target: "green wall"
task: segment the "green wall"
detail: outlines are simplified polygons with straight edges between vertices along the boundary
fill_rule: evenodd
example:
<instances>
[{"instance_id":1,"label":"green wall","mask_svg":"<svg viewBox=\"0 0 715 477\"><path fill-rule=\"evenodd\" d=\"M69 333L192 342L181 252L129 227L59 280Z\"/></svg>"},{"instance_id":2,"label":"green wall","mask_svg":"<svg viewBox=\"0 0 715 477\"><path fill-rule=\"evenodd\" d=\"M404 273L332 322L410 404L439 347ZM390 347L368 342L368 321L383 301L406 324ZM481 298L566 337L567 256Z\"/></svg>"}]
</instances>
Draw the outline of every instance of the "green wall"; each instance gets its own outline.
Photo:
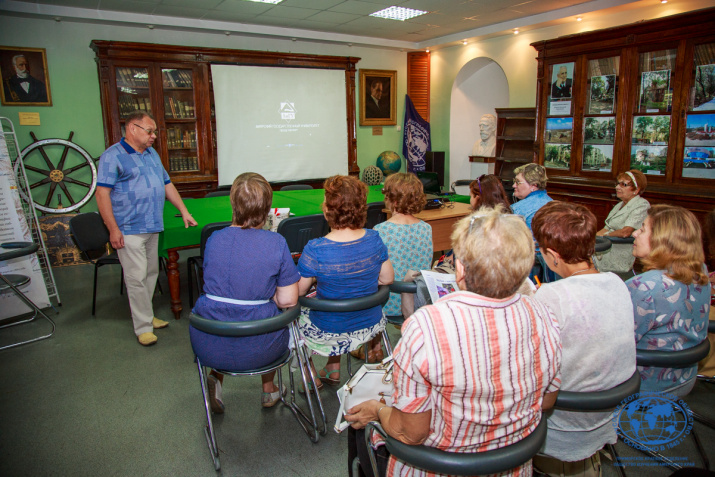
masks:
<instances>
[{"instance_id":1,"label":"green wall","mask_svg":"<svg viewBox=\"0 0 715 477\"><path fill-rule=\"evenodd\" d=\"M15 47L46 48L52 98L52 107L36 107L0 106L0 116L8 118L14 123L20 146L24 147L31 143L30 131L34 132L38 139L53 138L67 138L71 130L75 132L74 141L95 157L99 157L105 148L97 68L94 53L88 45L94 39L256 50L359 57L358 68L397 70L397 119L401 127L406 93L406 53L386 49L251 37L227 36L222 33L183 32L133 27L91 24L78 22L10 17L4 13L0 18L0 45ZM383 136L373 136L371 127L357 126L358 164L361 170L374 163L378 155L385 150L401 151L402 132L398 132L395 126L383 127ZM41 126L20 126L18 112L36 112L40 114ZM82 211L97 210L92 200ZM356 78L359 88L359 73Z\"/></svg>"}]
</instances>

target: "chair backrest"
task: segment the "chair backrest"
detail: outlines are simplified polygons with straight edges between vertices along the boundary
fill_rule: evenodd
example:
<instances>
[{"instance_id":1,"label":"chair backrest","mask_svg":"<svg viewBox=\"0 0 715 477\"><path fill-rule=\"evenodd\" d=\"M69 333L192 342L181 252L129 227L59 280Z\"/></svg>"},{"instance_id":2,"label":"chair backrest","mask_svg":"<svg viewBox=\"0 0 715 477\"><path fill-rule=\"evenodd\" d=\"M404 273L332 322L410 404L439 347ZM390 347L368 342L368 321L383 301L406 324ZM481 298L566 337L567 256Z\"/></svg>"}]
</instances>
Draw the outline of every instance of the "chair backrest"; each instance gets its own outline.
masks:
<instances>
[{"instance_id":1,"label":"chair backrest","mask_svg":"<svg viewBox=\"0 0 715 477\"><path fill-rule=\"evenodd\" d=\"M473 180L471 179L465 179L461 180L457 180L452 183L450 187L451 193L456 194L455 186L456 187L460 187L469 186ZM465 195L469 195L468 191Z\"/></svg>"},{"instance_id":2,"label":"chair backrest","mask_svg":"<svg viewBox=\"0 0 715 477\"><path fill-rule=\"evenodd\" d=\"M105 250L106 245L109 241L109 232L100 215L95 212L78 214L70 219L69 225L72 236L79 249L86 254L88 252Z\"/></svg>"},{"instance_id":3,"label":"chair backrest","mask_svg":"<svg viewBox=\"0 0 715 477\"><path fill-rule=\"evenodd\" d=\"M232 225L232 221L227 221L221 222L210 223L206 225L202 228L200 242L200 256L203 257L205 251L206 243L211 234L228 226Z\"/></svg>"},{"instance_id":4,"label":"chair backrest","mask_svg":"<svg viewBox=\"0 0 715 477\"><path fill-rule=\"evenodd\" d=\"M207 319L193 313L190 314L190 325L196 329L213 335L229 337L242 337L263 334L283 329L300 316L300 306L296 305L273 317L252 321L228 322Z\"/></svg>"},{"instance_id":5,"label":"chair backrest","mask_svg":"<svg viewBox=\"0 0 715 477\"><path fill-rule=\"evenodd\" d=\"M376 293L362 297L336 300L329 300L305 297L299 297L299 302L301 306L307 307L313 310L329 312L347 312L363 310L377 306L383 306L389 299L390 287L387 285L380 285Z\"/></svg>"},{"instance_id":6,"label":"chair backrest","mask_svg":"<svg viewBox=\"0 0 715 477\"><path fill-rule=\"evenodd\" d=\"M311 190L314 188L313 187L307 184L290 184L282 187L281 187L280 191L284 191L303 190Z\"/></svg>"},{"instance_id":7,"label":"chair backrest","mask_svg":"<svg viewBox=\"0 0 715 477\"><path fill-rule=\"evenodd\" d=\"M230 194L230 190L215 190L217 191L208 192L205 196L205 198L214 197L225 196L229 196Z\"/></svg>"},{"instance_id":8,"label":"chair backrest","mask_svg":"<svg viewBox=\"0 0 715 477\"><path fill-rule=\"evenodd\" d=\"M613 244L633 244L634 242L634 237L626 237L624 238L620 237L604 236Z\"/></svg>"},{"instance_id":9,"label":"chair backrest","mask_svg":"<svg viewBox=\"0 0 715 477\"><path fill-rule=\"evenodd\" d=\"M504 447L488 451L459 453L446 451L422 445L411 445L405 444L387 435L376 422L370 422L366 427L366 440L371 437L373 431L380 433L385 439L387 449L391 455L415 467L431 472L442 474L471 476L504 472L520 465L530 460L538 452L545 442L547 431L547 420L543 413L541 419L534 431L522 440Z\"/></svg>"},{"instance_id":10,"label":"chair backrest","mask_svg":"<svg viewBox=\"0 0 715 477\"><path fill-rule=\"evenodd\" d=\"M40 246L32 242L7 242L0 245L0 261L4 261L28 255L37 252Z\"/></svg>"},{"instance_id":11,"label":"chair backrest","mask_svg":"<svg viewBox=\"0 0 715 477\"><path fill-rule=\"evenodd\" d=\"M372 229L374 226L387 220L387 214L382 210L386 207L384 202L375 202L373 203L369 203L367 207L367 217L365 227L367 229Z\"/></svg>"},{"instance_id":12,"label":"chair backrest","mask_svg":"<svg viewBox=\"0 0 715 477\"><path fill-rule=\"evenodd\" d=\"M678 368L691 366L696 364L708 355L710 348L710 342L707 338L695 346L687 349L675 351L655 350L646 350L636 349L636 362L638 366L654 366L668 368Z\"/></svg>"},{"instance_id":13,"label":"chair backrest","mask_svg":"<svg viewBox=\"0 0 715 477\"><path fill-rule=\"evenodd\" d=\"M312 239L322 237L329 233L329 226L322 213L312 215L288 217L280 222L277 229L277 233L281 234L286 240L291 254L301 254L306 244Z\"/></svg>"},{"instance_id":14,"label":"chair backrest","mask_svg":"<svg viewBox=\"0 0 715 477\"><path fill-rule=\"evenodd\" d=\"M641 379L637 368L632 376L624 382L608 390L589 392L581 392L559 391L554 407L558 409L572 411L604 411L616 408L623 400L636 393L639 392Z\"/></svg>"}]
</instances>

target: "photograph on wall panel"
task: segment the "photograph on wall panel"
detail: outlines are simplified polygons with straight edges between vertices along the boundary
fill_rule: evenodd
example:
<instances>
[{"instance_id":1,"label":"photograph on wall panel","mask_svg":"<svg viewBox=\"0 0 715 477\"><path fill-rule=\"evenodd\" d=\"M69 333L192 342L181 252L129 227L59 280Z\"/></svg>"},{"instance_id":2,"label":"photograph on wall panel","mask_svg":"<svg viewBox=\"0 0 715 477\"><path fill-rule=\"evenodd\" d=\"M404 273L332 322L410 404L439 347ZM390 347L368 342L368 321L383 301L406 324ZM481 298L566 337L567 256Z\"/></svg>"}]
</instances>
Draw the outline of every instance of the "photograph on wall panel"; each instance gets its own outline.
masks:
<instances>
[{"instance_id":1,"label":"photograph on wall panel","mask_svg":"<svg viewBox=\"0 0 715 477\"><path fill-rule=\"evenodd\" d=\"M702 111L715 110L715 64L708 64L706 65L700 65L696 67L695 84L693 90L693 103L692 107L694 111Z\"/></svg>"},{"instance_id":2,"label":"photograph on wall panel","mask_svg":"<svg viewBox=\"0 0 715 477\"><path fill-rule=\"evenodd\" d=\"M614 116L609 116L607 117L588 117L584 118L584 143L589 144L613 144L615 135L616 120Z\"/></svg>"},{"instance_id":3,"label":"photograph on wall panel","mask_svg":"<svg viewBox=\"0 0 715 477\"><path fill-rule=\"evenodd\" d=\"M715 114L690 114L687 117L686 128L685 146L715 146Z\"/></svg>"},{"instance_id":4,"label":"photograph on wall panel","mask_svg":"<svg viewBox=\"0 0 715 477\"><path fill-rule=\"evenodd\" d=\"M588 114L613 114L614 108L615 91L616 75L602 75L591 77L589 104Z\"/></svg>"},{"instance_id":5,"label":"photograph on wall panel","mask_svg":"<svg viewBox=\"0 0 715 477\"><path fill-rule=\"evenodd\" d=\"M632 141L633 144L653 145L667 145L669 140L670 124L670 116L663 115L661 116L635 116L633 120Z\"/></svg>"},{"instance_id":6,"label":"photograph on wall panel","mask_svg":"<svg viewBox=\"0 0 715 477\"><path fill-rule=\"evenodd\" d=\"M639 170L645 174L657 175L661 175L665 174L668 147L666 146L638 145L631 145L631 169L635 169Z\"/></svg>"},{"instance_id":7,"label":"photograph on wall panel","mask_svg":"<svg viewBox=\"0 0 715 477\"><path fill-rule=\"evenodd\" d=\"M683 165L683 177L694 178L700 178L715 179L715 148L711 147L685 147Z\"/></svg>"},{"instance_id":8,"label":"photograph on wall panel","mask_svg":"<svg viewBox=\"0 0 715 477\"><path fill-rule=\"evenodd\" d=\"M571 144L545 144L544 157L544 166L548 168L563 169L569 169L570 165L571 149Z\"/></svg>"},{"instance_id":9,"label":"photograph on wall panel","mask_svg":"<svg viewBox=\"0 0 715 477\"><path fill-rule=\"evenodd\" d=\"M671 69L656 71L643 71L641 79L640 104L642 109L649 113L656 112L665 112L671 109L672 92L670 92L670 81Z\"/></svg>"},{"instance_id":10,"label":"photograph on wall panel","mask_svg":"<svg viewBox=\"0 0 715 477\"><path fill-rule=\"evenodd\" d=\"M582 170L601 171L611 171L613 159L613 145L607 144L585 144L583 152Z\"/></svg>"},{"instance_id":11,"label":"photograph on wall panel","mask_svg":"<svg viewBox=\"0 0 715 477\"><path fill-rule=\"evenodd\" d=\"M546 123L546 128L544 134L544 142L553 143L568 144L572 144L573 118L547 118Z\"/></svg>"}]
</instances>

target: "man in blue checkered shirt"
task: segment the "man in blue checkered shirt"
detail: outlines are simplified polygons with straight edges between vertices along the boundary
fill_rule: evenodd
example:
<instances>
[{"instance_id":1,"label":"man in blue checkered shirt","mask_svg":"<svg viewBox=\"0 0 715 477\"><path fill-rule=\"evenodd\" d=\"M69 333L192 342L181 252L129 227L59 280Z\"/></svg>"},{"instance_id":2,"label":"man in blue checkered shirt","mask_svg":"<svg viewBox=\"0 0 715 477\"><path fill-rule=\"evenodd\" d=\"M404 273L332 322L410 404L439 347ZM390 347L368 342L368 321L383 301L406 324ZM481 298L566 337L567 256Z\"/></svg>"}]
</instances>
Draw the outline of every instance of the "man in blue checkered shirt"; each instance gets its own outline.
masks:
<instances>
[{"instance_id":1,"label":"man in blue checkered shirt","mask_svg":"<svg viewBox=\"0 0 715 477\"><path fill-rule=\"evenodd\" d=\"M110 233L111 246L117 251L123 270L135 333L140 344L148 346L158 342L152 330L167 327L169 323L154 316L152 301L158 275L158 237L163 228L163 209L165 200L169 200L181 213L185 227L196 226L196 222L187 210L176 188L171 182L159 156L152 146L158 134L155 120L146 112L136 111L125 118L125 137L107 149L100 158L96 196L99 211Z\"/></svg>"}]
</instances>

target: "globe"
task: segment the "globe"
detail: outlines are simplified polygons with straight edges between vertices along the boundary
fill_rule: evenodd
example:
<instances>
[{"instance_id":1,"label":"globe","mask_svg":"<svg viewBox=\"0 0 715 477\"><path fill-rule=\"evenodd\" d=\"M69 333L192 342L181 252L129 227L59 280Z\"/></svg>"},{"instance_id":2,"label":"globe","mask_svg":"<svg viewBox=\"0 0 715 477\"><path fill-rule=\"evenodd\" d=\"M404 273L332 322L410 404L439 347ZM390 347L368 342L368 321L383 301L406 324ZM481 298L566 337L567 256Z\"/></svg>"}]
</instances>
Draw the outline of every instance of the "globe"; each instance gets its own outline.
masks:
<instances>
[{"instance_id":1,"label":"globe","mask_svg":"<svg viewBox=\"0 0 715 477\"><path fill-rule=\"evenodd\" d=\"M688 426L687 411L675 402L663 397L655 396L642 397L629 403L621 410L620 419L621 430L625 436L638 443L650 446L666 444L675 440L682 435Z\"/></svg>"},{"instance_id":2,"label":"globe","mask_svg":"<svg viewBox=\"0 0 715 477\"><path fill-rule=\"evenodd\" d=\"M383 151L378 157L376 163L377 167L381 170L384 175L387 176L394 173L399 172L401 165L401 158L396 152L390 151Z\"/></svg>"},{"instance_id":3,"label":"globe","mask_svg":"<svg viewBox=\"0 0 715 477\"><path fill-rule=\"evenodd\" d=\"M380 184L383 179L383 172L377 166L373 165L368 165L363 171L362 181L369 186L376 185Z\"/></svg>"}]
</instances>

